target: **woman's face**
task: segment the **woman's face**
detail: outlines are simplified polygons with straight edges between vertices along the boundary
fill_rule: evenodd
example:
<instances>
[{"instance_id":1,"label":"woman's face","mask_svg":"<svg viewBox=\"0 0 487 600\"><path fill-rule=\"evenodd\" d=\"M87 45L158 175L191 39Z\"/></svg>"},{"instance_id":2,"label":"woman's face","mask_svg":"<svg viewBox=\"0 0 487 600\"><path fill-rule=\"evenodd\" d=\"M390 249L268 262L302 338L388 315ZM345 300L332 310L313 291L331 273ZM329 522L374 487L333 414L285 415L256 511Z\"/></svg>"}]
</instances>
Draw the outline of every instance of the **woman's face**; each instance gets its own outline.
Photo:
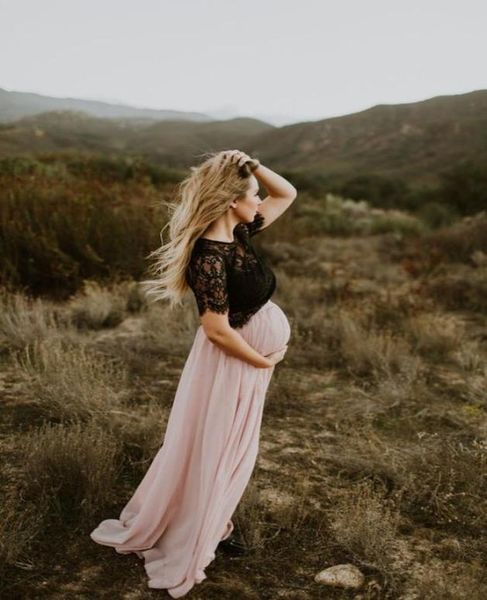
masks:
<instances>
[{"instance_id":1,"label":"woman's face","mask_svg":"<svg viewBox=\"0 0 487 600\"><path fill-rule=\"evenodd\" d=\"M258 207L262 201L259 195L259 183L255 176L251 175L249 179L249 187L245 196L237 201L235 212L241 221L246 222L252 222L255 216L258 211Z\"/></svg>"}]
</instances>

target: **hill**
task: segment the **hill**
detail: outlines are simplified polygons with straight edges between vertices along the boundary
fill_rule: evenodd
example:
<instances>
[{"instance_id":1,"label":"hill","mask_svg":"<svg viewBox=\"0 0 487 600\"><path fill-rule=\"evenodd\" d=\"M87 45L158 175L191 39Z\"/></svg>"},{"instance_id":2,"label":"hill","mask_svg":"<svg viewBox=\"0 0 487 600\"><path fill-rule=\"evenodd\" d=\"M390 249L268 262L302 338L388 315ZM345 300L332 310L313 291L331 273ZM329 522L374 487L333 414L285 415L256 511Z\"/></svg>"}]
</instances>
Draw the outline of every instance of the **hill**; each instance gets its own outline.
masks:
<instances>
[{"instance_id":1,"label":"hill","mask_svg":"<svg viewBox=\"0 0 487 600\"><path fill-rule=\"evenodd\" d=\"M129 118L150 121L182 119L198 122L212 121L211 117L202 113L171 110L159 110L133 107L131 106L100 101L71 98L59 98L33 93L10 91L0 88L0 123L11 122L27 116L32 116L44 112L69 110L76 112L82 111L92 116L103 118Z\"/></svg>"},{"instance_id":2,"label":"hill","mask_svg":"<svg viewBox=\"0 0 487 600\"><path fill-rule=\"evenodd\" d=\"M467 161L475 161L478 165L487 162L487 90L478 90L469 93L436 97L418 102L392 105L377 105L357 113L279 127L252 118L238 118L222 121L197 122L189 118L152 120L129 118L108 119L90 115L81 111L50 111L0 125L0 157L65 150L138 155L160 166L186 168L198 161L201 153L224 148L239 148L256 156L276 170L284 169L313 177L319 175L338 181L362 175L371 175L398 180L413 186L438 184L442 172Z\"/></svg>"},{"instance_id":3,"label":"hill","mask_svg":"<svg viewBox=\"0 0 487 600\"><path fill-rule=\"evenodd\" d=\"M249 149L252 153L257 153L262 161L288 169L295 169L339 175L375 174L401 178L409 182L435 183L439 172L467 158L487 162L487 90L479 90L465 94L436 97L418 102L393 105L378 105L357 113L311 122L300 123L277 128L255 138Z\"/></svg>"},{"instance_id":4,"label":"hill","mask_svg":"<svg viewBox=\"0 0 487 600\"><path fill-rule=\"evenodd\" d=\"M22 154L38 155L43 153L67 150L79 150L90 152L105 153L109 152L116 155L138 154L158 164L181 167L194 162L198 154L212 149L224 147L238 147L247 145L250 139L265 131L269 131L273 126L257 120L248 118L237 118L229 120L200 123L183 120L173 120L143 123L129 119L104 119L88 115L82 112L62 111L52 111L0 125L0 158Z\"/></svg>"}]
</instances>

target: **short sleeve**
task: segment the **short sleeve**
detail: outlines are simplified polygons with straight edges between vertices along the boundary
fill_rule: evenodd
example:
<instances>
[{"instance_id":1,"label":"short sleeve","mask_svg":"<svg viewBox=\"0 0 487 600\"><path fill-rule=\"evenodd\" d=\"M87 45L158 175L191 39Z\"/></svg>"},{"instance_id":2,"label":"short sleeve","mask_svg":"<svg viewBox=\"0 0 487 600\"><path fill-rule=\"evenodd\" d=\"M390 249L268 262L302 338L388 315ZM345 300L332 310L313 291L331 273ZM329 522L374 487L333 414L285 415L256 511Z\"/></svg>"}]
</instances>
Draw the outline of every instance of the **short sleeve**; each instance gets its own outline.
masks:
<instances>
[{"instance_id":1,"label":"short sleeve","mask_svg":"<svg viewBox=\"0 0 487 600\"><path fill-rule=\"evenodd\" d=\"M251 223L247 223L246 225L249 232L250 237L262 231L265 220L264 216L260 213L256 213L254 219Z\"/></svg>"},{"instance_id":2,"label":"short sleeve","mask_svg":"<svg viewBox=\"0 0 487 600\"><path fill-rule=\"evenodd\" d=\"M219 313L225 313L229 308L229 301L227 289L227 285L226 266L224 256L216 253L202 251L192 258L189 268L189 278L190 286L194 293L197 304L199 314L202 315L207 310Z\"/></svg>"}]
</instances>

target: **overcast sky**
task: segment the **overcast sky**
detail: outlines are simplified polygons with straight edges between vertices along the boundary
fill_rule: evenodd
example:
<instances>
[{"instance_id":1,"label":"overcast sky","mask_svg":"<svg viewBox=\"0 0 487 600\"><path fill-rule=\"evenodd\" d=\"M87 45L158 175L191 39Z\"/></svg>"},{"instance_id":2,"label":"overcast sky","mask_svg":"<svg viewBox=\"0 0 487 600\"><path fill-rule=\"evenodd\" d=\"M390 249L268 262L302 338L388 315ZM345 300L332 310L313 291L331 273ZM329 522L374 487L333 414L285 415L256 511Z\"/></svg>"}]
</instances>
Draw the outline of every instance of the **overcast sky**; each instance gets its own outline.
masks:
<instances>
[{"instance_id":1,"label":"overcast sky","mask_svg":"<svg viewBox=\"0 0 487 600\"><path fill-rule=\"evenodd\" d=\"M185 110L266 118L275 124L318 119L352 113L377 104L411 102L439 95L463 93L487 87L487 4L486 0L68 0L0 0L0 87L10 90L33 92L52 96L102 100L149 108Z\"/></svg>"}]
</instances>

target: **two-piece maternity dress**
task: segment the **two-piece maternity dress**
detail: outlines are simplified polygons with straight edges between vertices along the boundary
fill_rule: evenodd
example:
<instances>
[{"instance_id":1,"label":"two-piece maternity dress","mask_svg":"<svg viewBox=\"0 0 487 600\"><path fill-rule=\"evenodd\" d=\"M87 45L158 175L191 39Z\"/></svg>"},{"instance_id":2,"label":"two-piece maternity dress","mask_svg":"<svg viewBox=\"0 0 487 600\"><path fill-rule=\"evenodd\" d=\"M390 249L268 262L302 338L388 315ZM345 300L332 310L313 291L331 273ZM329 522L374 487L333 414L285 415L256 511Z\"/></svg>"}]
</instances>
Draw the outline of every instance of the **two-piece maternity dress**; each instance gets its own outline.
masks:
<instances>
[{"instance_id":1,"label":"two-piece maternity dress","mask_svg":"<svg viewBox=\"0 0 487 600\"><path fill-rule=\"evenodd\" d=\"M120 554L134 553L143 560L149 588L166 589L172 598L182 597L196 584L206 578L205 569L215 557L215 551L220 541L230 536L234 527L231 518L245 490L254 468L258 452L261 421L265 397L274 368L257 368L238 358L230 355L209 340L200 323L182 372L166 427L163 443L139 485L117 519L105 519L89 534L93 541L113 548ZM270 299L276 287L276 279L268 262L253 247L251 237L262 230L263 216L258 212L252 223L238 223L234 230L234 242L226 242L199 238L195 243L187 273L187 280L194 294L200 316L206 310L222 313L229 311L229 322L253 348L264 355L281 349L288 343L291 333L289 321L281 308Z\"/></svg>"}]
</instances>

